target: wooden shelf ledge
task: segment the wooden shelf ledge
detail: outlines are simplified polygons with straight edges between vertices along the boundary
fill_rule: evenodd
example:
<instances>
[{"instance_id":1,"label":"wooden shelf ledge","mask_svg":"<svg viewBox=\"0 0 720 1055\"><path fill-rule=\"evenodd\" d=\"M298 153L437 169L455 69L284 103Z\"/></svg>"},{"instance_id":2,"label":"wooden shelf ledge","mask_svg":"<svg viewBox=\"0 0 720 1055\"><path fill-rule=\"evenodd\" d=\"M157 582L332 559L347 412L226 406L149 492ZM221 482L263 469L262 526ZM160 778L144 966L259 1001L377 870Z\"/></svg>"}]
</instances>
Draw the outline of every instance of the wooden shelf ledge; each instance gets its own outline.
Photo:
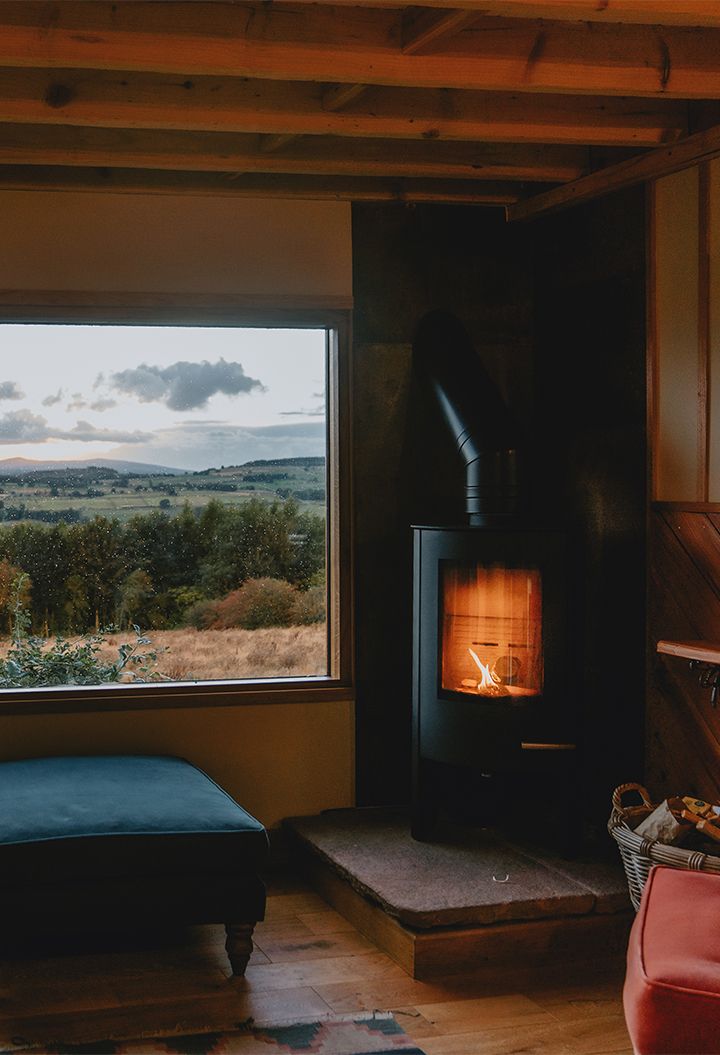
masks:
<instances>
[{"instance_id":1,"label":"wooden shelf ledge","mask_svg":"<svg viewBox=\"0 0 720 1055\"><path fill-rule=\"evenodd\" d=\"M679 657L694 661L711 664L720 665L720 644L707 641L668 641L662 640L657 642L657 652L660 653Z\"/></svg>"}]
</instances>

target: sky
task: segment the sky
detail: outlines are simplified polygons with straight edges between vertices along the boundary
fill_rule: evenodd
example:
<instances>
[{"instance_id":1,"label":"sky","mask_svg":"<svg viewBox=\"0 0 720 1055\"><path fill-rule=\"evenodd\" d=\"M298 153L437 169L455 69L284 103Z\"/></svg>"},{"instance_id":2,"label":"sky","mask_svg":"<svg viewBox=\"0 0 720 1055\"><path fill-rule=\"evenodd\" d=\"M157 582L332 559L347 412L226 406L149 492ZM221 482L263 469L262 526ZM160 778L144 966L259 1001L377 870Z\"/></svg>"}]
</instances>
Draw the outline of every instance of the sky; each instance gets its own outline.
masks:
<instances>
[{"instance_id":1,"label":"sky","mask_svg":"<svg viewBox=\"0 0 720 1055\"><path fill-rule=\"evenodd\" d=\"M0 460L19 457L40 460L112 458L190 470L238 464L258 459L325 454L325 331L218 327L31 325L0 324Z\"/></svg>"}]
</instances>

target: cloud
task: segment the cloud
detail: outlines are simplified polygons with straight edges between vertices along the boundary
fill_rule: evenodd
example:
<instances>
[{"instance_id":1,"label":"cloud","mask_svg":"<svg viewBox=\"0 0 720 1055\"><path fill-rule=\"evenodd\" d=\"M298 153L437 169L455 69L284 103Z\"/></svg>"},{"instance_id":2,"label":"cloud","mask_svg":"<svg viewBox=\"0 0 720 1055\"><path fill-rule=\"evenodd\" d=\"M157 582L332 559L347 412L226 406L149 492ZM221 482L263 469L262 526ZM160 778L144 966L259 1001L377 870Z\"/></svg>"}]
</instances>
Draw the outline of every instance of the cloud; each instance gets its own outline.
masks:
<instances>
[{"instance_id":1,"label":"cloud","mask_svg":"<svg viewBox=\"0 0 720 1055\"><path fill-rule=\"evenodd\" d=\"M98 440L104 442L129 443L133 444L149 442L154 439L154 434L137 430L132 431L98 428L85 421L79 421L72 429L67 431L53 430L53 438L60 438L85 442Z\"/></svg>"},{"instance_id":2,"label":"cloud","mask_svg":"<svg viewBox=\"0 0 720 1055\"><path fill-rule=\"evenodd\" d=\"M176 425L191 428L205 428L209 426L228 425L228 419L187 419L178 421Z\"/></svg>"},{"instance_id":3,"label":"cloud","mask_svg":"<svg viewBox=\"0 0 720 1055\"><path fill-rule=\"evenodd\" d=\"M27 410L20 410L6 413L0 417L0 444L23 442L42 442L49 438L49 432L46 419Z\"/></svg>"},{"instance_id":4,"label":"cloud","mask_svg":"<svg viewBox=\"0 0 720 1055\"><path fill-rule=\"evenodd\" d=\"M71 412L88 408L94 411L101 412L113 408L117 406L117 401L113 399L100 397L89 404L80 392L71 393L70 400L65 407L66 411ZM51 395L47 397L42 401L42 405L47 406L52 406L61 401L64 396L62 389L59 389L56 395Z\"/></svg>"},{"instance_id":5,"label":"cloud","mask_svg":"<svg viewBox=\"0 0 720 1055\"><path fill-rule=\"evenodd\" d=\"M294 416L303 417L324 417L326 413L325 398L324 393L320 392L318 393L313 393L313 398L320 401L315 407L309 408L304 408L296 410L279 412L281 417L290 417Z\"/></svg>"},{"instance_id":6,"label":"cloud","mask_svg":"<svg viewBox=\"0 0 720 1055\"><path fill-rule=\"evenodd\" d=\"M0 383L0 400L18 400L24 398L24 394L19 388L15 381L5 381Z\"/></svg>"},{"instance_id":7,"label":"cloud","mask_svg":"<svg viewBox=\"0 0 720 1055\"><path fill-rule=\"evenodd\" d=\"M6 413L0 417L0 445L23 443L43 443L52 439L61 439L82 442L98 441L130 444L145 443L154 439L154 435L148 432L100 429L85 421L80 421L70 430L58 429L48 424L47 419L28 410L21 410Z\"/></svg>"},{"instance_id":8,"label":"cloud","mask_svg":"<svg viewBox=\"0 0 720 1055\"><path fill-rule=\"evenodd\" d=\"M49 395L42 400L42 405L48 407L55 405L60 402L61 402L64 397L64 393L62 388L59 388L57 393Z\"/></svg>"},{"instance_id":9,"label":"cloud","mask_svg":"<svg viewBox=\"0 0 720 1055\"><path fill-rule=\"evenodd\" d=\"M198 363L180 361L165 367L142 364L138 367L114 373L110 376L110 386L118 391L135 396L141 402L163 402L170 410L185 411L204 408L211 397L217 394L236 395L254 390L265 391L264 387L260 381L246 375L241 364L220 358L215 364L205 360Z\"/></svg>"}]
</instances>

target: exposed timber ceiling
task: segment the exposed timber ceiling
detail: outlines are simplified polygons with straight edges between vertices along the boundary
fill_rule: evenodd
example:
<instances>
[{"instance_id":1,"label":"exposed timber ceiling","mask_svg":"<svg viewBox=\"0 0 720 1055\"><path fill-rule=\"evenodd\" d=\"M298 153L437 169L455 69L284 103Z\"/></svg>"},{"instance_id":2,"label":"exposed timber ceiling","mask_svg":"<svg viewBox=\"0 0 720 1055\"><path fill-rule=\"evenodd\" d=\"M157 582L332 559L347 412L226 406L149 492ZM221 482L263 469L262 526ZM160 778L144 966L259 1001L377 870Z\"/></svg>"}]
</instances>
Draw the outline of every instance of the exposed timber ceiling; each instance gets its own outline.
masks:
<instances>
[{"instance_id":1,"label":"exposed timber ceiling","mask_svg":"<svg viewBox=\"0 0 720 1055\"><path fill-rule=\"evenodd\" d=\"M4 0L0 4L0 186L90 188L382 200L465 202L507 205L510 218L523 218L720 155L720 0L424 0L406 8L385 0L317 2L277 0L260 2L105 0Z\"/></svg>"}]
</instances>

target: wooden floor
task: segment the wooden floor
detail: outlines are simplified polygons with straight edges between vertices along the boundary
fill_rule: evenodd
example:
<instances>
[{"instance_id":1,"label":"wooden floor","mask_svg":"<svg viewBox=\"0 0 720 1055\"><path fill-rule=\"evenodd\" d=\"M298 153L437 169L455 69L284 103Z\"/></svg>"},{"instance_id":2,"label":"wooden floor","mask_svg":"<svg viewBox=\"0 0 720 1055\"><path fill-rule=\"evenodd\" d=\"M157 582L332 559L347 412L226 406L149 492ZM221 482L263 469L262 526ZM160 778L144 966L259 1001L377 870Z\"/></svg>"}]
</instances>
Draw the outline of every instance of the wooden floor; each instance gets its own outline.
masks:
<instances>
[{"instance_id":1,"label":"wooden floor","mask_svg":"<svg viewBox=\"0 0 720 1055\"><path fill-rule=\"evenodd\" d=\"M615 960L579 978L576 965L564 963L538 973L519 969L503 976L463 972L426 982L414 981L302 883L284 880L271 885L266 921L256 929L256 948L245 979L231 981L223 950L224 935L221 927L198 927L179 935L144 937L111 950L44 951L4 958L0 983L0 1052L56 1041L90 1043L99 1039L230 1028L252 1017L257 1022L279 1023L365 1010L392 1010L405 1030L428 1055L632 1055L621 1007L622 962Z\"/></svg>"}]
</instances>

